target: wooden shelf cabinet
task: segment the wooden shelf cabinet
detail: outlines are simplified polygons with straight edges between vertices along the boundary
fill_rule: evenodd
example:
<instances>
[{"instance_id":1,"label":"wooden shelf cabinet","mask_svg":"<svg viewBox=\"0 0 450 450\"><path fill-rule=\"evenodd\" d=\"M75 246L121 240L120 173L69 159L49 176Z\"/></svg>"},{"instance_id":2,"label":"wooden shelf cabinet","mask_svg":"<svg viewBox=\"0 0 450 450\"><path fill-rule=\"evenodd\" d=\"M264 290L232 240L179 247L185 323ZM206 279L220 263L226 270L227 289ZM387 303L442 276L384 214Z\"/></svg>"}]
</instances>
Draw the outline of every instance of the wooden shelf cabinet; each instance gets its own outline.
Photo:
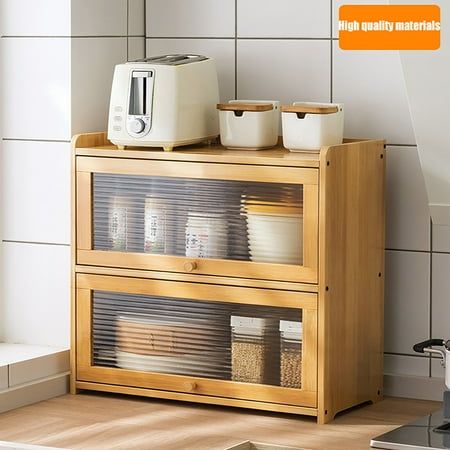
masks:
<instances>
[{"instance_id":1,"label":"wooden shelf cabinet","mask_svg":"<svg viewBox=\"0 0 450 450\"><path fill-rule=\"evenodd\" d=\"M317 416L319 423L331 421L336 413L363 402L380 400L382 393L384 256L384 141L348 140L341 145L322 148L318 154L291 153L281 148L256 152L230 151L218 146L193 146L173 153L135 148L120 150L108 141L105 133L92 133L73 137L73 186L72 369L71 392L86 389Z\"/></svg>"}]
</instances>

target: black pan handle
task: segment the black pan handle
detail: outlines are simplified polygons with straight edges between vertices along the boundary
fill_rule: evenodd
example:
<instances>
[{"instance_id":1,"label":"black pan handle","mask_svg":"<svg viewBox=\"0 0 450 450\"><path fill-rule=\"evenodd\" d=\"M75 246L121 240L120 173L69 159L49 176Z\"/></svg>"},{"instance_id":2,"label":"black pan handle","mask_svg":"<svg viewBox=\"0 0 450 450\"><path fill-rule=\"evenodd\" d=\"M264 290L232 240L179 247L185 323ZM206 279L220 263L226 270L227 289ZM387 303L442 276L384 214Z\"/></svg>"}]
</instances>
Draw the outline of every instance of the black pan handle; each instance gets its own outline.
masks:
<instances>
[{"instance_id":1,"label":"black pan handle","mask_svg":"<svg viewBox=\"0 0 450 450\"><path fill-rule=\"evenodd\" d=\"M443 346L446 342L442 339L429 339L422 342L418 343L413 346L413 350L418 353L424 353L424 349L433 346Z\"/></svg>"}]
</instances>

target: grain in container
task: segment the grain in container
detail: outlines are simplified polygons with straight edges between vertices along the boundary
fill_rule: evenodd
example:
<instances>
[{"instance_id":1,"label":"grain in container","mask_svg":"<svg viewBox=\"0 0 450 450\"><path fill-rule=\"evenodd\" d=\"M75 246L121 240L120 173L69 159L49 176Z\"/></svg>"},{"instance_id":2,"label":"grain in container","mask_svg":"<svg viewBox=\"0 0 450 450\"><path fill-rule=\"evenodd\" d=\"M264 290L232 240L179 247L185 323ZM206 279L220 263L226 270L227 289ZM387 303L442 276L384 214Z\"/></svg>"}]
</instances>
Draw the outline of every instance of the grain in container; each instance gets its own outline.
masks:
<instances>
[{"instance_id":1,"label":"grain in container","mask_svg":"<svg viewBox=\"0 0 450 450\"><path fill-rule=\"evenodd\" d=\"M225 104L218 104L221 142L223 146L232 149L258 150L272 147L276 145L278 141L278 136L280 116L279 105L279 101L233 100Z\"/></svg>"},{"instance_id":2,"label":"grain in container","mask_svg":"<svg viewBox=\"0 0 450 450\"><path fill-rule=\"evenodd\" d=\"M295 102L290 105L285 105L281 106L282 116L283 146L293 152L310 151L318 151L322 146L326 146L342 144L343 139L344 121L344 109L343 104L330 103Z\"/></svg>"},{"instance_id":3,"label":"grain in container","mask_svg":"<svg viewBox=\"0 0 450 450\"><path fill-rule=\"evenodd\" d=\"M292 321L280 320L279 331L280 329L280 376L281 386L292 388L301 388L302 356L302 322Z\"/></svg>"},{"instance_id":4,"label":"grain in container","mask_svg":"<svg viewBox=\"0 0 450 450\"><path fill-rule=\"evenodd\" d=\"M278 365L279 361L279 343L278 320L255 317L231 316L232 338L232 381L278 385L279 381Z\"/></svg>"}]
</instances>

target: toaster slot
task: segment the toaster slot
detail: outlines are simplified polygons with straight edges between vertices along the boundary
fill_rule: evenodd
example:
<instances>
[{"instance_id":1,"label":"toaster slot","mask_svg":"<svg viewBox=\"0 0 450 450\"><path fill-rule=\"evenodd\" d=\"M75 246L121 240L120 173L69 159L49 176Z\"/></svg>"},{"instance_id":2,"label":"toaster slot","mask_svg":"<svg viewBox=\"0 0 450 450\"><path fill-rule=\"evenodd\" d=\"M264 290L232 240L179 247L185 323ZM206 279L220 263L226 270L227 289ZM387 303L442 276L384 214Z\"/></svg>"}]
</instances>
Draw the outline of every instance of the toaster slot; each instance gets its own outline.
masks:
<instances>
[{"instance_id":1,"label":"toaster slot","mask_svg":"<svg viewBox=\"0 0 450 450\"><path fill-rule=\"evenodd\" d=\"M151 124L151 117L153 90L153 71L133 71L131 79L128 116L128 132L133 136L143 136L150 130Z\"/></svg>"}]
</instances>

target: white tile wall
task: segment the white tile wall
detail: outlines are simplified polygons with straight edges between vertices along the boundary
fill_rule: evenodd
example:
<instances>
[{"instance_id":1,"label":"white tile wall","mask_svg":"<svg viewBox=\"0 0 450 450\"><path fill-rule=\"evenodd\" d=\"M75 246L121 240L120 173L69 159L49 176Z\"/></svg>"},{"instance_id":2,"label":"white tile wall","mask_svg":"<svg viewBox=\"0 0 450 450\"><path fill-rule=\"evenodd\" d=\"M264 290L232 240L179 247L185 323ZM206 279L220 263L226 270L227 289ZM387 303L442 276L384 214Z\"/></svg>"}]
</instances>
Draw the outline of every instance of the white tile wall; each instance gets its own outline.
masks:
<instances>
[{"instance_id":1,"label":"white tile wall","mask_svg":"<svg viewBox=\"0 0 450 450\"><path fill-rule=\"evenodd\" d=\"M444 340L450 339L450 254L433 254L432 267L432 288L433 292L432 305L432 337L446 339Z\"/></svg>"},{"instance_id":2,"label":"white tile wall","mask_svg":"<svg viewBox=\"0 0 450 450\"><path fill-rule=\"evenodd\" d=\"M221 100L226 101L234 98L235 92L235 62L234 53L235 45L234 40L228 39L147 39L147 56L152 56L171 53L196 53L210 56L215 59L218 73Z\"/></svg>"},{"instance_id":3,"label":"white tile wall","mask_svg":"<svg viewBox=\"0 0 450 450\"><path fill-rule=\"evenodd\" d=\"M145 0L128 0L128 36L145 36Z\"/></svg>"},{"instance_id":4,"label":"white tile wall","mask_svg":"<svg viewBox=\"0 0 450 450\"><path fill-rule=\"evenodd\" d=\"M43 38L39 39L25 38L3 38L2 43L3 59L6 63L0 64L0 77L2 81L1 92L0 115L3 121L3 137L9 138L32 139L69 140L71 136L70 127L70 40L62 38Z\"/></svg>"},{"instance_id":5,"label":"white tile wall","mask_svg":"<svg viewBox=\"0 0 450 450\"><path fill-rule=\"evenodd\" d=\"M72 25L72 36L127 36L127 0L75 0L71 1L72 7L71 21Z\"/></svg>"},{"instance_id":6,"label":"white tile wall","mask_svg":"<svg viewBox=\"0 0 450 450\"><path fill-rule=\"evenodd\" d=\"M430 306L430 255L426 253L391 251L386 251L386 287L385 310L385 351L391 353L414 354L412 348L414 344L429 337Z\"/></svg>"},{"instance_id":7,"label":"white tile wall","mask_svg":"<svg viewBox=\"0 0 450 450\"><path fill-rule=\"evenodd\" d=\"M404 249L422 251L430 251L430 223L427 194L424 180L416 147L387 147L387 176L387 202L387 222L386 247L390 249Z\"/></svg>"},{"instance_id":8,"label":"white tile wall","mask_svg":"<svg viewBox=\"0 0 450 450\"><path fill-rule=\"evenodd\" d=\"M239 0L237 3L237 37L289 37L330 38L330 0L280 0L276 1L270 0Z\"/></svg>"},{"instance_id":9,"label":"white tile wall","mask_svg":"<svg viewBox=\"0 0 450 450\"><path fill-rule=\"evenodd\" d=\"M132 61L145 58L145 39L141 37L130 37L128 40L128 61Z\"/></svg>"},{"instance_id":10,"label":"white tile wall","mask_svg":"<svg viewBox=\"0 0 450 450\"><path fill-rule=\"evenodd\" d=\"M333 101L345 103L345 133L347 137L376 138L385 138L389 144L415 144L415 139L409 109L407 94L403 77L401 64L398 52L388 51L343 51L339 49L338 42L333 42Z\"/></svg>"},{"instance_id":11,"label":"white tile wall","mask_svg":"<svg viewBox=\"0 0 450 450\"><path fill-rule=\"evenodd\" d=\"M0 307L3 318L4 332L9 342L16 343L68 347L69 343L70 277L70 247L64 246L14 243L4 242L2 254L3 277L2 298L6 299Z\"/></svg>"},{"instance_id":12,"label":"white tile wall","mask_svg":"<svg viewBox=\"0 0 450 450\"><path fill-rule=\"evenodd\" d=\"M363 4L361 5L368 4L384 4L393 3L393 1L387 0L332 0L333 6L332 12L333 18L332 22L333 30L333 37L337 38L339 34L338 31L339 9L340 6L350 4Z\"/></svg>"},{"instance_id":13,"label":"white tile wall","mask_svg":"<svg viewBox=\"0 0 450 450\"><path fill-rule=\"evenodd\" d=\"M0 29L2 34L8 36L66 36L70 35L71 23L70 24L71 0L2 0L0 3Z\"/></svg>"},{"instance_id":14,"label":"white tile wall","mask_svg":"<svg viewBox=\"0 0 450 450\"><path fill-rule=\"evenodd\" d=\"M1 221L3 248L2 294L0 298L0 340L67 347L69 335L69 306L70 158L70 139L75 132L106 130L109 96L114 64L127 60L127 51L132 58L142 58L145 53L145 0L0 0L1 53L0 70L1 90L0 94L1 136L10 139L2 141L3 159L0 184L5 200L2 206L5 212ZM37 245L32 242L49 243L53 245ZM141 36L128 39L127 35Z\"/></svg>"},{"instance_id":15,"label":"white tile wall","mask_svg":"<svg viewBox=\"0 0 450 450\"><path fill-rule=\"evenodd\" d=\"M450 253L450 226L438 225L433 225L433 251L440 252L445 252Z\"/></svg>"},{"instance_id":16,"label":"white tile wall","mask_svg":"<svg viewBox=\"0 0 450 450\"><path fill-rule=\"evenodd\" d=\"M156 37L234 37L235 33L235 0L159 0L147 0L147 36Z\"/></svg>"},{"instance_id":17,"label":"white tile wall","mask_svg":"<svg viewBox=\"0 0 450 450\"><path fill-rule=\"evenodd\" d=\"M388 354L384 356L384 373L388 374L392 374L414 376L420 376L427 377L429 374L429 358L425 357L408 356Z\"/></svg>"},{"instance_id":18,"label":"white tile wall","mask_svg":"<svg viewBox=\"0 0 450 450\"><path fill-rule=\"evenodd\" d=\"M431 376L437 378L444 378L445 376L445 370L439 358L432 358L431 365Z\"/></svg>"},{"instance_id":19,"label":"white tile wall","mask_svg":"<svg viewBox=\"0 0 450 450\"><path fill-rule=\"evenodd\" d=\"M313 101L326 102L330 100L330 81L331 77L330 42L326 41L311 40L239 40L237 49L238 93L238 98L272 100L279 100L283 103L298 101Z\"/></svg>"},{"instance_id":20,"label":"white tile wall","mask_svg":"<svg viewBox=\"0 0 450 450\"><path fill-rule=\"evenodd\" d=\"M61 244L70 244L70 167L70 160L71 149L69 143L17 141L4 141L1 148L0 183L2 194L2 218L3 240L42 242Z\"/></svg>"},{"instance_id":21,"label":"white tile wall","mask_svg":"<svg viewBox=\"0 0 450 450\"><path fill-rule=\"evenodd\" d=\"M127 60L127 38L93 38L73 39L71 44L72 52L72 104L71 113L73 134L106 130L107 126L109 103L114 66Z\"/></svg>"}]
</instances>

